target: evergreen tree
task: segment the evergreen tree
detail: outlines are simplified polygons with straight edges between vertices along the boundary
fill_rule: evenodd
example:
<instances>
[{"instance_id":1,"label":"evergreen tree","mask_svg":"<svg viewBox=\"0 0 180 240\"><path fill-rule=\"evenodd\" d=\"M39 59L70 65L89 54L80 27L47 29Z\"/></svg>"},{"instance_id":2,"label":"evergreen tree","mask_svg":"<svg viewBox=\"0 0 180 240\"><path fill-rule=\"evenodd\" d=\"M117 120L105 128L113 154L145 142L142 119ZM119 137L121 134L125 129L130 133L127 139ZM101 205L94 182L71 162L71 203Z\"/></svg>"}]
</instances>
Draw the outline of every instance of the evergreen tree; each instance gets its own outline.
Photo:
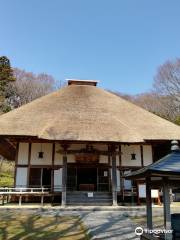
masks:
<instances>
[{"instance_id":1,"label":"evergreen tree","mask_svg":"<svg viewBox=\"0 0 180 240\"><path fill-rule=\"evenodd\" d=\"M13 71L11 67L9 59L5 56L1 56L0 59L0 109L4 111L5 106L5 102L6 94L7 93L6 90L8 86L9 82L14 81L15 79L13 75Z\"/></svg>"},{"instance_id":2,"label":"evergreen tree","mask_svg":"<svg viewBox=\"0 0 180 240\"><path fill-rule=\"evenodd\" d=\"M11 67L9 59L5 56L1 56L3 57L0 57L0 95L3 95L5 90L5 88L10 81L14 81L16 79L13 76L13 71Z\"/></svg>"}]
</instances>

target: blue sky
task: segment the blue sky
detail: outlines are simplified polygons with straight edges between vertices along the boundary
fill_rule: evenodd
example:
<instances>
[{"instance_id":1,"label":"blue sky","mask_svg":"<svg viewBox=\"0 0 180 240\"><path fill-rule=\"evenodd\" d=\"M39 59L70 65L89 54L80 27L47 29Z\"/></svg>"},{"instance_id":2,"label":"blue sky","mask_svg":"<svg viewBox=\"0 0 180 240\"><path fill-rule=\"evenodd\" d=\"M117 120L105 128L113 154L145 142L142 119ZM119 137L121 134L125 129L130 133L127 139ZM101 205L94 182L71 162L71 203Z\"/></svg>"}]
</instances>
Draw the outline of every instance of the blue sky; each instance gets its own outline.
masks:
<instances>
[{"instance_id":1,"label":"blue sky","mask_svg":"<svg viewBox=\"0 0 180 240\"><path fill-rule=\"evenodd\" d=\"M27 0L0 0L1 11L0 18L0 55L5 55L9 57L13 67L16 67L37 73L45 72L54 76L56 79L63 80L67 78L88 79L95 79L100 80L99 86L104 88L132 94L141 93L150 89L158 66L169 59L174 59L180 56L180 0Z\"/></svg>"}]
</instances>

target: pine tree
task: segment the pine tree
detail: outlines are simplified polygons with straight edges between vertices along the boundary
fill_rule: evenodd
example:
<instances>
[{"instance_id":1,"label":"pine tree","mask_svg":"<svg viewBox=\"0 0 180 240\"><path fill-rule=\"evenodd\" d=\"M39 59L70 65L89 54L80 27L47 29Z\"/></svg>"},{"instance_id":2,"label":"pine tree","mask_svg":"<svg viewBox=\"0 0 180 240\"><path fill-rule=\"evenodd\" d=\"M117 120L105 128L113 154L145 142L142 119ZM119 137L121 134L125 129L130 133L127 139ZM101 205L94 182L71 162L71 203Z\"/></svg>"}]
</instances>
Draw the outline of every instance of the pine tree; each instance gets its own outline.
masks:
<instances>
[{"instance_id":1,"label":"pine tree","mask_svg":"<svg viewBox=\"0 0 180 240\"><path fill-rule=\"evenodd\" d=\"M6 95L6 90L8 86L9 82L14 81L15 79L13 75L13 71L11 67L9 59L5 56L1 56L0 59L0 108L2 109L4 107Z\"/></svg>"}]
</instances>

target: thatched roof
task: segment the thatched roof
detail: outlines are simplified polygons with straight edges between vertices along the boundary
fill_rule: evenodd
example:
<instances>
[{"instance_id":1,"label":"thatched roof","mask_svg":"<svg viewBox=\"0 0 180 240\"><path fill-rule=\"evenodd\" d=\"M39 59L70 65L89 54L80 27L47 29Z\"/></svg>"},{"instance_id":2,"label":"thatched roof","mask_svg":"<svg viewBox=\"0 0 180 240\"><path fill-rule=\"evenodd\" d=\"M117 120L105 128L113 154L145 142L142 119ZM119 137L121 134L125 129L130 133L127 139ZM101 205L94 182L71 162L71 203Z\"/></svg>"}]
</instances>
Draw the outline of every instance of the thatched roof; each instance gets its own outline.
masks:
<instances>
[{"instance_id":1,"label":"thatched roof","mask_svg":"<svg viewBox=\"0 0 180 240\"><path fill-rule=\"evenodd\" d=\"M141 142L145 140L165 140L180 139L180 127L153 114L109 92L91 85L76 85L72 84L65 87L56 92L49 94L19 108L0 116L0 135L23 136L36 136L39 138L54 140L70 140L93 141L120 142Z\"/></svg>"}]
</instances>

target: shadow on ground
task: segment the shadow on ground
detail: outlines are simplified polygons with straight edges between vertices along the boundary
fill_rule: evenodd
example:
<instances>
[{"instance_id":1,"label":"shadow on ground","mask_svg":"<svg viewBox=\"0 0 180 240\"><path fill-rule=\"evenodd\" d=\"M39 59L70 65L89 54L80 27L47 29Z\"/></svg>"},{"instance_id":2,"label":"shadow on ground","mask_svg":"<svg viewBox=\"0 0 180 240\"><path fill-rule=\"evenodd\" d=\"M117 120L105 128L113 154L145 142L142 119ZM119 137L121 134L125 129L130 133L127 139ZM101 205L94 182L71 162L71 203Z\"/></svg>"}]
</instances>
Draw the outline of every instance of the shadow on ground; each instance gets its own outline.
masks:
<instances>
[{"instance_id":1,"label":"shadow on ground","mask_svg":"<svg viewBox=\"0 0 180 240\"><path fill-rule=\"evenodd\" d=\"M43 215L35 213L30 213L26 211L21 212L9 210L1 212L0 219L1 224L0 225L0 239L3 240L35 240L35 239L39 240L41 239L46 240L50 239L57 240L61 239L72 240L76 240L89 239L86 230L81 221L79 217L75 216L56 216L58 215L53 216Z\"/></svg>"}]
</instances>

